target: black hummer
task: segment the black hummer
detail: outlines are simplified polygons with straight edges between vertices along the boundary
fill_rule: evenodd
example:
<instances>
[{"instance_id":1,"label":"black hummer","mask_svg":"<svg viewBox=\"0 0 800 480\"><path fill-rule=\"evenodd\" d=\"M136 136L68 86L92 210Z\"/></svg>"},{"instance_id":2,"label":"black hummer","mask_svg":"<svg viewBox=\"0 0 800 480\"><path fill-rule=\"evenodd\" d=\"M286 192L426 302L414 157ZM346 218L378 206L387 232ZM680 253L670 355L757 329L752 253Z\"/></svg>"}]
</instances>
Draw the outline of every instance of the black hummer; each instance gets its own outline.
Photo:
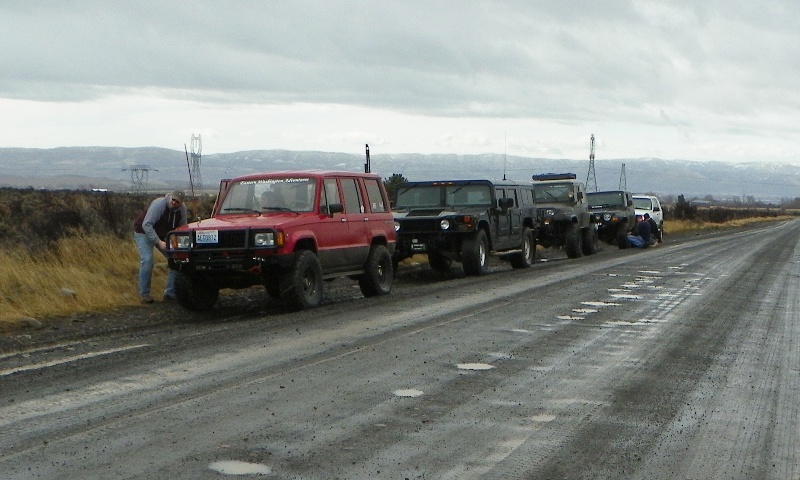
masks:
<instances>
[{"instance_id":1,"label":"black hummer","mask_svg":"<svg viewBox=\"0 0 800 480\"><path fill-rule=\"evenodd\" d=\"M578 258L584 254L589 255L596 253L598 248L597 230L593 216L589 211L584 185L576 180L575 174L570 173L556 174L550 173L532 176L538 214L537 219L539 226L537 240L545 247L563 247L569 258Z\"/></svg>"},{"instance_id":2,"label":"black hummer","mask_svg":"<svg viewBox=\"0 0 800 480\"><path fill-rule=\"evenodd\" d=\"M590 192L587 195L590 210L594 215L598 230L598 235L601 240L612 245L616 245L621 249L628 248L627 232L635 225L635 211L631 194L626 191L618 190L616 191Z\"/></svg>"},{"instance_id":3,"label":"black hummer","mask_svg":"<svg viewBox=\"0 0 800 480\"><path fill-rule=\"evenodd\" d=\"M504 181L494 183L488 180L406 182L399 186L393 204L397 236L397 246L394 259L398 262L417 253L427 254L431 269L447 273L453 261L461 262L465 273L469 275L482 275L488 271L487 256L492 252L509 261L514 268L528 268L534 263L536 252L536 212L532 186Z\"/></svg>"}]
</instances>

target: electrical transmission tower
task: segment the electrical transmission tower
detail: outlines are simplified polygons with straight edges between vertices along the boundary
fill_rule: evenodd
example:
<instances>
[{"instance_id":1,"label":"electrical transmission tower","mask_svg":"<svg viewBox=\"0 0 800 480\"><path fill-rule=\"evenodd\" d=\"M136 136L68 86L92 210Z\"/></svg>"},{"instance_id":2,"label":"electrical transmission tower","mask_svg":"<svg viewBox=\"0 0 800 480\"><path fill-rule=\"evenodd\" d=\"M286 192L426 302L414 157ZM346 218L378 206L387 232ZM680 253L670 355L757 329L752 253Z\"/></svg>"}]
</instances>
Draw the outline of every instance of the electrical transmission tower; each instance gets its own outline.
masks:
<instances>
[{"instance_id":1,"label":"electrical transmission tower","mask_svg":"<svg viewBox=\"0 0 800 480\"><path fill-rule=\"evenodd\" d=\"M196 135L192 134L191 139L191 181L193 185L197 190L201 190L203 185L201 173L200 169L201 161L202 142L200 134ZM191 191L195 191L193 187Z\"/></svg>"},{"instance_id":2,"label":"electrical transmission tower","mask_svg":"<svg viewBox=\"0 0 800 480\"><path fill-rule=\"evenodd\" d=\"M622 190L627 190L626 181L626 176L625 163L622 163L620 176L619 185L619 189Z\"/></svg>"},{"instance_id":3,"label":"electrical transmission tower","mask_svg":"<svg viewBox=\"0 0 800 480\"><path fill-rule=\"evenodd\" d=\"M132 190L137 193L147 193L147 188L148 172L151 170L158 171L147 165L138 164L140 165L132 165L127 168L123 168L122 171L131 171L131 178Z\"/></svg>"},{"instance_id":4,"label":"electrical transmission tower","mask_svg":"<svg viewBox=\"0 0 800 480\"><path fill-rule=\"evenodd\" d=\"M587 192L598 191L595 170L595 141L593 133L590 139L590 158L589 170L587 176L586 186Z\"/></svg>"}]
</instances>

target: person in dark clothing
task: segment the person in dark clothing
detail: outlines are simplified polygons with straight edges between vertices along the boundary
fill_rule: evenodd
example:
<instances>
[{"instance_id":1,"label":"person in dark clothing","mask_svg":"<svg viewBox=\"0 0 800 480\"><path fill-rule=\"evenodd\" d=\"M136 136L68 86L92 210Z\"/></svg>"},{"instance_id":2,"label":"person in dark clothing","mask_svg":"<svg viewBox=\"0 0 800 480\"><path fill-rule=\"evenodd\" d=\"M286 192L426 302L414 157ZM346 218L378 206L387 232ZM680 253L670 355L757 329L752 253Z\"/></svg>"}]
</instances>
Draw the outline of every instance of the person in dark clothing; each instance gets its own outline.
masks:
<instances>
[{"instance_id":1,"label":"person in dark clothing","mask_svg":"<svg viewBox=\"0 0 800 480\"><path fill-rule=\"evenodd\" d=\"M650 246L656 245L660 238L658 225L654 219L648 213L644 213L644 219L650 224L651 236L650 242Z\"/></svg>"},{"instance_id":2,"label":"person in dark clothing","mask_svg":"<svg viewBox=\"0 0 800 480\"><path fill-rule=\"evenodd\" d=\"M167 245L164 240L168 233L178 227L187 224L187 212L184 203L184 193L176 190L152 201L148 208L138 216L134 223L134 237L140 257L140 265L138 283L139 294L142 303L150 303L154 301L150 293L153 265L153 247L157 248L166 258ZM167 286L164 292L164 301L175 301L175 280L178 273L170 269L168 273Z\"/></svg>"},{"instance_id":3,"label":"person in dark clothing","mask_svg":"<svg viewBox=\"0 0 800 480\"><path fill-rule=\"evenodd\" d=\"M650 245L651 231L649 222L645 220L642 215L636 217L637 222L633 229L632 234L628 236L628 241L631 246L637 248L646 248Z\"/></svg>"}]
</instances>

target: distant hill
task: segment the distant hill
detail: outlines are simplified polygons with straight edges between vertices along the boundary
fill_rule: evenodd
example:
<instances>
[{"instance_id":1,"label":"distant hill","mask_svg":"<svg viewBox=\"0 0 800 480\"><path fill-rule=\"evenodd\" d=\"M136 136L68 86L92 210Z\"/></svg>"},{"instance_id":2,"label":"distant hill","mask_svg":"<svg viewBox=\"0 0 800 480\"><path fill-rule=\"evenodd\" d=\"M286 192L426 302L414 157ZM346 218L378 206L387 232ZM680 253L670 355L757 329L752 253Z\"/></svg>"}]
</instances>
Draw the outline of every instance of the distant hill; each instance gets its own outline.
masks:
<instances>
[{"instance_id":1,"label":"distant hill","mask_svg":"<svg viewBox=\"0 0 800 480\"><path fill-rule=\"evenodd\" d=\"M104 188L121 191L132 190L136 181L144 183L148 191L162 191L174 188L189 189L188 168L185 152L153 147L131 148L109 147L63 147L51 149L0 148L0 185L25 188L64 189ZM625 164L627 189L636 192L651 192L661 195L685 195L688 199L711 195L719 199L734 197L753 197L758 200L769 201L800 197L800 166L785 164L702 162L648 158L599 160L594 163L599 190L618 189L620 181L621 165ZM483 178L500 179L505 175L509 180L528 181L533 173L574 172L581 181L586 181L589 164L588 160L530 158L497 154L467 155L443 154L380 154L373 151L371 158L372 171L386 178L395 173L402 174L410 180ZM350 171L363 171L365 159L362 154L275 150L261 150L206 155L201 158L201 174L205 190L216 191L220 179L256 172L295 169L332 169ZM149 165L147 172L130 170L134 165Z\"/></svg>"}]
</instances>

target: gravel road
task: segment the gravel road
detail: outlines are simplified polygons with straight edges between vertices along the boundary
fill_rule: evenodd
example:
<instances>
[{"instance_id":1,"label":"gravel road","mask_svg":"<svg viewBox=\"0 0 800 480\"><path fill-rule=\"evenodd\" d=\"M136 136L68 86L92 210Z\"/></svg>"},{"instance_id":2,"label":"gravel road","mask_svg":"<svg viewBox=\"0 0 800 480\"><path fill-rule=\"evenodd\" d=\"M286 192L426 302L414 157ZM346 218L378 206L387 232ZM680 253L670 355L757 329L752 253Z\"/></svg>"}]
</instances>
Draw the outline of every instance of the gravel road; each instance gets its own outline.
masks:
<instances>
[{"instance_id":1,"label":"gravel road","mask_svg":"<svg viewBox=\"0 0 800 480\"><path fill-rule=\"evenodd\" d=\"M800 479L800 459L797 391L800 384L800 295L800 220L751 230L672 241L645 251L605 249L595 256L568 261L557 254L527 270L513 270L498 261L486 277L439 276L421 267L401 271L392 295L364 300L354 282L339 280L330 283L323 307L291 314L268 304L265 293L254 291L228 296L211 315L186 314L176 306L164 304L98 316L64 319L56 329L12 332L0 346L0 479L61 478L214 479L247 475L278 479L492 479L675 479Z\"/></svg>"}]
</instances>

